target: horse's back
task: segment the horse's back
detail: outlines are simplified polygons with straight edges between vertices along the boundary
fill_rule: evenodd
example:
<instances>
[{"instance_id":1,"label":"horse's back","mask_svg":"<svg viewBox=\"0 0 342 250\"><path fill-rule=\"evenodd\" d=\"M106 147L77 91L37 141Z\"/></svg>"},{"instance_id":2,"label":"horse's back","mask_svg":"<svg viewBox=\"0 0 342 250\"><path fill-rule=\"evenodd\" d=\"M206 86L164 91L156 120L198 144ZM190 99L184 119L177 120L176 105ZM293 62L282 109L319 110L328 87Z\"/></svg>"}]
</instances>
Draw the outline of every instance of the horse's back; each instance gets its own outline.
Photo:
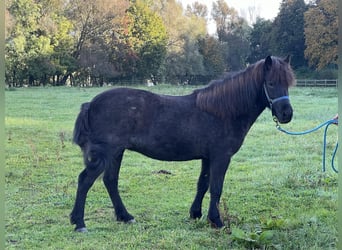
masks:
<instances>
[{"instance_id":1,"label":"horse's back","mask_svg":"<svg viewBox=\"0 0 342 250\"><path fill-rule=\"evenodd\" d=\"M136 89L126 88L114 88L101 93L94 98L91 102L91 109L100 109L97 111L103 111L110 112L121 111L121 109L131 109L137 106L144 107L150 105L158 100L158 95L148 91Z\"/></svg>"},{"instance_id":2,"label":"horse's back","mask_svg":"<svg viewBox=\"0 0 342 250\"><path fill-rule=\"evenodd\" d=\"M123 137L126 135L132 136L138 134L145 134L158 123L168 122L175 119L182 119L177 117L183 116L193 112L194 106L194 102L188 96L167 96L155 94L151 92L143 90L126 88L116 88L102 93L97 96L91 101L89 109L89 117L91 130L95 133L103 135L104 134L110 134Z\"/></svg>"},{"instance_id":3,"label":"horse's back","mask_svg":"<svg viewBox=\"0 0 342 250\"><path fill-rule=\"evenodd\" d=\"M89 114L89 118L91 121L91 127L92 131L100 131L103 133L113 132L113 130L117 130L122 134L126 133L131 133L143 126L143 122L147 122L153 114L153 106L158 105L159 101L158 96L150 92L142 90L125 88L116 88L104 92L95 97L90 103Z\"/></svg>"}]
</instances>

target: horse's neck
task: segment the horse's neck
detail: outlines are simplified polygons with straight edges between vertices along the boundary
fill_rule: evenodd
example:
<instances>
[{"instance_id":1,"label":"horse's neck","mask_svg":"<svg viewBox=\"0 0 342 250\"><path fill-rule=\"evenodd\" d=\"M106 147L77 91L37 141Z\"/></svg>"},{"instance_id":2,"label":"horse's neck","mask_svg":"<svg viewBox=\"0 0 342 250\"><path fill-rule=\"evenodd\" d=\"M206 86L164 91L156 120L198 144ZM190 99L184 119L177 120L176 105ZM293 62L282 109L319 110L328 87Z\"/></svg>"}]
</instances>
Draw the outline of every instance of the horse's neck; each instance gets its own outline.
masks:
<instances>
[{"instance_id":1,"label":"horse's neck","mask_svg":"<svg viewBox=\"0 0 342 250\"><path fill-rule=\"evenodd\" d=\"M226 120L226 131L228 131L232 128L235 132L237 136L239 133L242 138L244 138L247 134L257 119L260 115L265 109L266 108L261 106L263 105L257 105L256 103L255 109L251 110L250 110L249 114L245 113L236 114L236 116Z\"/></svg>"},{"instance_id":2,"label":"horse's neck","mask_svg":"<svg viewBox=\"0 0 342 250\"><path fill-rule=\"evenodd\" d=\"M241 111L240 113L236 113L235 116L234 118L233 116L233 120L241 120L241 123L245 124L245 126L251 127L260 115L265 109L266 107L260 103L258 103L258 100L260 100L256 98L257 101L256 102L254 108L250 108L249 110Z\"/></svg>"},{"instance_id":3,"label":"horse's neck","mask_svg":"<svg viewBox=\"0 0 342 250\"><path fill-rule=\"evenodd\" d=\"M254 122L263 111L266 107L263 101L262 100L262 85L261 80L258 84L253 84L249 83L249 84L245 86L248 88L245 88L237 86L236 89L236 95L240 96L240 98L237 98L235 104L236 116L248 116L250 121ZM245 80L243 81L247 81L249 80Z\"/></svg>"}]
</instances>

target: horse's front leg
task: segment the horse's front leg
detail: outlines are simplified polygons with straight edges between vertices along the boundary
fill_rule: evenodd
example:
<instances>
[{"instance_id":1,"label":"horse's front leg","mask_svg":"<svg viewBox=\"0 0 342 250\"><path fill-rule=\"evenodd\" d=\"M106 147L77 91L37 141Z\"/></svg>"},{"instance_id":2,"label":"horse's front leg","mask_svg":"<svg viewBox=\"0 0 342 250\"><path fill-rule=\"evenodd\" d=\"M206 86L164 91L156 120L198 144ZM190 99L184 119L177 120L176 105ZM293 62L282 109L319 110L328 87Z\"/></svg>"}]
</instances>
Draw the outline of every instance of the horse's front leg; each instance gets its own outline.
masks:
<instances>
[{"instance_id":1,"label":"horse's front leg","mask_svg":"<svg viewBox=\"0 0 342 250\"><path fill-rule=\"evenodd\" d=\"M219 204L223 186L225 175L230 161L230 157L221 155L219 158L214 159L210 161L210 202L208 214L208 219L214 228L215 227L220 228L224 226L220 216L219 209Z\"/></svg>"},{"instance_id":2,"label":"horse's front leg","mask_svg":"<svg viewBox=\"0 0 342 250\"><path fill-rule=\"evenodd\" d=\"M197 219L202 217L202 203L204 196L208 189L209 185L210 173L210 168L209 170L210 165L208 159L202 159L202 166L200 175L198 180L197 187L197 192L194 200L190 209L190 217L193 219Z\"/></svg>"}]
</instances>

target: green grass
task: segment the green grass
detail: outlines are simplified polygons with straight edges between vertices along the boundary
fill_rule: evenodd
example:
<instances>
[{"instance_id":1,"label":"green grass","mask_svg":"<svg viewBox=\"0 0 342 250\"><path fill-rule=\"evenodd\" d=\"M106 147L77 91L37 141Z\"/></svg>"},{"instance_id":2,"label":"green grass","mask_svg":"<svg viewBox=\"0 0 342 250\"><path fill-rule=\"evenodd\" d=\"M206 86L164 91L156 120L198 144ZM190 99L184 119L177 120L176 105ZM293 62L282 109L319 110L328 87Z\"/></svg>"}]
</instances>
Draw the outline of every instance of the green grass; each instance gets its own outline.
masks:
<instances>
[{"instance_id":1,"label":"green grass","mask_svg":"<svg viewBox=\"0 0 342 250\"><path fill-rule=\"evenodd\" d=\"M220 208L225 221L230 227L223 230L211 229L205 218L195 221L189 220L188 211L195 193L200 167L200 161L178 162L164 162L153 160L133 152L126 152L122 165L119 183L120 192L128 210L135 216L137 223L130 225L115 222L109 198L101 181L97 181L89 192L85 212L85 219L89 232L85 234L73 232L74 226L69 224L69 216L74 202L78 175L83 168L80 149L71 142L73 125L81 104L105 89L99 88L84 89L64 88L31 88L6 91L6 164L5 168L6 216L6 249L337 249L337 175L330 169L330 156L337 138L337 126L330 126L328 141L327 172L321 172L323 130L304 136L289 136L277 131L268 110L262 114L252 128L239 152L233 158L226 177ZM293 122L283 127L290 130L299 131L311 128L337 114L337 89L293 88L290 92L294 113ZM170 94L184 94L193 91L191 87L157 86L150 89L155 92ZM207 214L209 195L205 196L202 211ZM158 174L159 169L170 171L172 175Z\"/></svg>"}]
</instances>

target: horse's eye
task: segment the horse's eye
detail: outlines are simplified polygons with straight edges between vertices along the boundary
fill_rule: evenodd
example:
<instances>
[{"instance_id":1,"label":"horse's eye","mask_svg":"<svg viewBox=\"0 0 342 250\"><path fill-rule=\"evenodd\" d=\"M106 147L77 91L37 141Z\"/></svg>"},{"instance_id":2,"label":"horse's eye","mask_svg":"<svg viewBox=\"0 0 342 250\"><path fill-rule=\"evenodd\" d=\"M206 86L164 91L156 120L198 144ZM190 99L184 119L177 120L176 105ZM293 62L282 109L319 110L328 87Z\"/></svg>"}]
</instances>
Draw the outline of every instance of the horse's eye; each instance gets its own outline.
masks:
<instances>
[{"instance_id":1,"label":"horse's eye","mask_svg":"<svg viewBox=\"0 0 342 250\"><path fill-rule=\"evenodd\" d=\"M274 87L274 85L275 85L273 81L269 81L268 84L269 87Z\"/></svg>"}]
</instances>

